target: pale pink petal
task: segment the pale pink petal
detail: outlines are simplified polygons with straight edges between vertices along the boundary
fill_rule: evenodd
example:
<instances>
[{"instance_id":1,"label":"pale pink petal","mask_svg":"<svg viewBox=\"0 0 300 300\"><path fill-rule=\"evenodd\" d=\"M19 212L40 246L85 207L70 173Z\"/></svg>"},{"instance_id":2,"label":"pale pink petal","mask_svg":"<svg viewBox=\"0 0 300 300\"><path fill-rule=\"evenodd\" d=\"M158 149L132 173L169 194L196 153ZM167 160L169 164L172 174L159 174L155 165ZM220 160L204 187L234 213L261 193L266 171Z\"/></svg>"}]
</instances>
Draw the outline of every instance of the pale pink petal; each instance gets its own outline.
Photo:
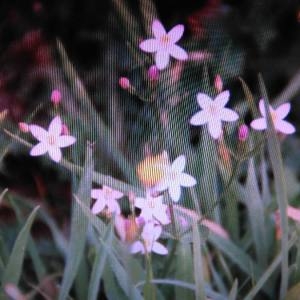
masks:
<instances>
[{"instance_id":1,"label":"pale pink petal","mask_svg":"<svg viewBox=\"0 0 300 300\"><path fill-rule=\"evenodd\" d=\"M212 99L207 95L203 93L198 93L197 96L197 101L199 105L202 109L205 109L209 107L212 103Z\"/></svg>"},{"instance_id":2,"label":"pale pink petal","mask_svg":"<svg viewBox=\"0 0 300 300\"><path fill-rule=\"evenodd\" d=\"M160 192L166 190L168 188L169 184L169 180L166 178L162 179L155 187L155 190L160 191Z\"/></svg>"},{"instance_id":3,"label":"pale pink petal","mask_svg":"<svg viewBox=\"0 0 300 300\"><path fill-rule=\"evenodd\" d=\"M260 99L259 104L259 108L261 115L265 117L266 115L265 107L264 100L262 99Z\"/></svg>"},{"instance_id":4,"label":"pale pink petal","mask_svg":"<svg viewBox=\"0 0 300 300\"><path fill-rule=\"evenodd\" d=\"M161 70L165 68L168 65L169 61L169 53L165 51L159 51L156 53L155 60L157 68Z\"/></svg>"},{"instance_id":5,"label":"pale pink petal","mask_svg":"<svg viewBox=\"0 0 300 300\"><path fill-rule=\"evenodd\" d=\"M225 239L229 239L229 237L228 233L223 227L216 223L207 219L203 219L205 220L202 220L202 224L206 226L208 228L213 232L218 235L224 238Z\"/></svg>"},{"instance_id":6,"label":"pale pink petal","mask_svg":"<svg viewBox=\"0 0 300 300\"><path fill-rule=\"evenodd\" d=\"M287 209L287 213L288 217L294 220L295 221L300 222L300 209L292 207L293 206L288 206Z\"/></svg>"},{"instance_id":7,"label":"pale pink petal","mask_svg":"<svg viewBox=\"0 0 300 300\"><path fill-rule=\"evenodd\" d=\"M92 212L93 214L97 214L99 213L105 208L106 202L99 199L98 199L94 204L92 208Z\"/></svg>"},{"instance_id":8,"label":"pale pink petal","mask_svg":"<svg viewBox=\"0 0 300 300\"><path fill-rule=\"evenodd\" d=\"M94 199L106 199L103 197L103 193L102 189L92 189L91 193L91 197Z\"/></svg>"},{"instance_id":9,"label":"pale pink petal","mask_svg":"<svg viewBox=\"0 0 300 300\"><path fill-rule=\"evenodd\" d=\"M159 48L159 42L155 39L148 39L146 40L141 42L139 46L142 51L143 49L143 51L152 53L157 51Z\"/></svg>"},{"instance_id":10,"label":"pale pink petal","mask_svg":"<svg viewBox=\"0 0 300 300\"><path fill-rule=\"evenodd\" d=\"M125 195L121 192L116 190L113 190L111 193L111 198L115 199L119 199L123 197Z\"/></svg>"},{"instance_id":11,"label":"pale pink petal","mask_svg":"<svg viewBox=\"0 0 300 300\"><path fill-rule=\"evenodd\" d=\"M222 93L218 94L214 100L215 106L216 104L219 108L223 108L227 103L229 101L230 93L230 92L227 90L223 91Z\"/></svg>"},{"instance_id":12,"label":"pale pink petal","mask_svg":"<svg viewBox=\"0 0 300 300\"><path fill-rule=\"evenodd\" d=\"M250 124L250 125L253 129L260 130L265 130L267 127L266 119L264 118L258 118L260 119L253 120Z\"/></svg>"},{"instance_id":13,"label":"pale pink petal","mask_svg":"<svg viewBox=\"0 0 300 300\"><path fill-rule=\"evenodd\" d=\"M234 110L228 108L224 108L219 111L219 116L221 120L231 122L229 121L234 121L238 120L239 116Z\"/></svg>"},{"instance_id":14,"label":"pale pink petal","mask_svg":"<svg viewBox=\"0 0 300 300\"><path fill-rule=\"evenodd\" d=\"M217 120L213 120L208 123L208 130L210 134L214 139L218 139L221 136L222 132L222 126L221 121Z\"/></svg>"},{"instance_id":15,"label":"pale pink petal","mask_svg":"<svg viewBox=\"0 0 300 300\"><path fill-rule=\"evenodd\" d=\"M287 116L290 111L291 107L290 103L285 103L281 105L275 109L275 113L276 115L279 119L283 119Z\"/></svg>"},{"instance_id":16,"label":"pale pink petal","mask_svg":"<svg viewBox=\"0 0 300 300\"><path fill-rule=\"evenodd\" d=\"M173 171L180 172L180 173L184 170L186 162L186 159L184 155L181 155L177 157L172 164L171 168Z\"/></svg>"},{"instance_id":17,"label":"pale pink petal","mask_svg":"<svg viewBox=\"0 0 300 300\"><path fill-rule=\"evenodd\" d=\"M48 148L44 143L40 143L36 145L31 149L30 154L32 156L37 156L45 154L48 150Z\"/></svg>"},{"instance_id":18,"label":"pale pink petal","mask_svg":"<svg viewBox=\"0 0 300 300\"><path fill-rule=\"evenodd\" d=\"M110 212L120 214L121 210L120 209L119 203L115 200L109 200L111 201L107 201L106 204L108 208L108 209Z\"/></svg>"},{"instance_id":19,"label":"pale pink petal","mask_svg":"<svg viewBox=\"0 0 300 300\"><path fill-rule=\"evenodd\" d=\"M178 25L177 25L171 29L168 33L169 34L167 34L170 39L170 40L172 43L176 43L182 36L184 31L184 26L180 24Z\"/></svg>"},{"instance_id":20,"label":"pale pink petal","mask_svg":"<svg viewBox=\"0 0 300 300\"><path fill-rule=\"evenodd\" d=\"M152 247L152 252L162 255L164 255L168 254L168 249L161 244L157 242L154 242L154 243Z\"/></svg>"},{"instance_id":21,"label":"pale pink petal","mask_svg":"<svg viewBox=\"0 0 300 300\"><path fill-rule=\"evenodd\" d=\"M207 123L209 119L209 116L208 116L206 111L205 110L201 110L203 111L198 112L195 114L194 114L190 120L190 124L195 125L202 125Z\"/></svg>"},{"instance_id":22,"label":"pale pink petal","mask_svg":"<svg viewBox=\"0 0 300 300\"><path fill-rule=\"evenodd\" d=\"M59 162L60 161L62 156L60 148L56 147L49 147L48 150L49 155L52 160L56 162Z\"/></svg>"},{"instance_id":23,"label":"pale pink petal","mask_svg":"<svg viewBox=\"0 0 300 300\"><path fill-rule=\"evenodd\" d=\"M170 220L166 212L166 206L167 205L162 205L165 206L164 208L158 209L153 213L153 215L161 224L165 225L170 223Z\"/></svg>"},{"instance_id":24,"label":"pale pink petal","mask_svg":"<svg viewBox=\"0 0 300 300\"><path fill-rule=\"evenodd\" d=\"M130 252L133 254L140 252L144 253L145 251L144 252L144 247L142 243L139 241L137 241L133 243L130 248Z\"/></svg>"},{"instance_id":25,"label":"pale pink petal","mask_svg":"<svg viewBox=\"0 0 300 300\"><path fill-rule=\"evenodd\" d=\"M151 233L153 240L157 240L160 236L162 232L162 227L160 226L154 226L154 224L153 223L149 223L152 225L148 227L152 232Z\"/></svg>"},{"instance_id":26,"label":"pale pink petal","mask_svg":"<svg viewBox=\"0 0 300 300\"><path fill-rule=\"evenodd\" d=\"M186 60L188 57L188 55L186 51L182 48L177 45L171 45L168 50L170 55L175 58L179 60Z\"/></svg>"},{"instance_id":27,"label":"pale pink petal","mask_svg":"<svg viewBox=\"0 0 300 300\"><path fill-rule=\"evenodd\" d=\"M58 116L56 116L51 122L48 129L48 133L51 135L58 136L60 136L62 129L62 122L60 117Z\"/></svg>"},{"instance_id":28,"label":"pale pink petal","mask_svg":"<svg viewBox=\"0 0 300 300\"><path fill-rule=\"evenodd\" d=\"M152 211L150 210L146 207L145 206L142 210L141 215L140 213L140 217L144 219L145 222L150 221L152 221L153 217Z\"/></svg>"},{"instance_id":29,"label":"pale pink petal","mask_svg":"<svg viewBox=\"0 0 300 300\"><path fill-rule=\"evenodd\" d=\"M285 134L293 134L296 130L294 126L290 123L284 120L277 120L275 123L275 128L276 130L281 132Z\"/></svg>"},{"instance_id":30,"label":"pale pink petal","mask_svg":"<svg viewBox=\"0 0 300 300\"><path fill-rule=\"evenodd\" d=\"M137 208L143 209L145 207L146 203L146 199L137 197L136 199L135 197L134 204Z\"/></svg>"},{"instance_id":31,"label":"pale pink petal","mask_svg":"<svg viewBox=\"0 0 300 300\"><path fill-rule=\"evenodd\" d=\"M29 125L29 129L31 133L37 140L42 141L46 141L48 137L48 132L44 129L41 127L37 125Z\"/></svg>"},{"instance_id":32,"label":"pale pink petal","mask_svg":"<svg viewBox=\"0 0 300 300\"><path fill-rule=\"evenodd\" d=\"M152 24L152 30L154 35L156 39L158 39L165 35L166 33L166 31L164 27L159 20L154 20Z\"/></svg>"},{"instance_id":33,"label":"pale pink petal","mask_svg":"<svg viewBox=\"0 0 300 300\"><path fill-rule=\"evenodd\" d=\"M197 182L195 179L195 178L188 174L185 173L181 173L179 179L180 185L186 187L190 187L194 186Z\"/></svg>"},{"instance_id":34,"label":"pale pink petal","mask_svg":"<svg viewBox=\"0 0 300 300\"><path fill-rule=\"evenodd\" d=\"M59 136L57 139L56 145L61 148L70 146L71 145L75 143L76 142L76 138L72 136L66 135L62 136Z\"/></svg>"},{"instance_id":35,"label":"pale pink petal","mask_svg":"<svg viewBox=\"0 0 300 300\"><path fill-rule=\"evenodd\" d=\"M170 182L169 191L169 193L171 198L174 202L178 202L180 198L181 193L181 189L179 184L175 180L175 183L174 181Z\"/></svg>"}]
</instances>

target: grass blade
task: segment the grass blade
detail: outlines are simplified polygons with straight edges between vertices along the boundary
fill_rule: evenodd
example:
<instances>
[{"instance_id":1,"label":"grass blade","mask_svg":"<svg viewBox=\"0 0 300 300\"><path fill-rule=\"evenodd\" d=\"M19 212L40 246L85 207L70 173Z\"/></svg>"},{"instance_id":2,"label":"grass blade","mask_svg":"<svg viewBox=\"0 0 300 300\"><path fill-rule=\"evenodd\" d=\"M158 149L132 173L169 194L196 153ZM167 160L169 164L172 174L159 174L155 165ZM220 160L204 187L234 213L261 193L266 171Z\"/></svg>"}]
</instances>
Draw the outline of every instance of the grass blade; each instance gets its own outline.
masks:
<instances>
[{"instance_id":1,"label":"grass blade","mask_svg":"<svg viewBox=\"0 0 300 300\"><path fill-rule=\"evenodd\" d=\"M13 285L18 285L19 279L20 279L25 252L28 242L30 234L30 230L37 212L40 206L37 206L31 213L22 229L18 235L13 247L12 251L5 269L2 280L2 285L4 286L8 283L15 284Z\"/></svg>"},{"instance_id":2,"label":"grass blade","mask_svg":"<svg viewBox=\"0 0 300 300\"><path fill-rule=\"evenodd\" d=\"M229 294L228 299L229 300L235 300L237 299L238 287L238 281L236 278L235 280Z\"/></svg>"},{"instance_id":3,"label":"grass blade","mask_svg":"<svg viewBox=\"0 0 300 300\"><path fill-rule=\"evenodd\" d=\"M86 241L86 236L88 221L85 215L83 214L78 202L74 200L72 212L71 227L71 232L67 255L66 260L66 266L64 270L63 278L58 300L62 300L66 299L68 295L76 275L78 271L84 250L85 245ZM83 201L85 205L89 206L90 200L90 195L92 184L93 162L92 149L88 145L86 152L86 156L85 169L78 188L77 197Z\"/></svg>"}]
</instances>

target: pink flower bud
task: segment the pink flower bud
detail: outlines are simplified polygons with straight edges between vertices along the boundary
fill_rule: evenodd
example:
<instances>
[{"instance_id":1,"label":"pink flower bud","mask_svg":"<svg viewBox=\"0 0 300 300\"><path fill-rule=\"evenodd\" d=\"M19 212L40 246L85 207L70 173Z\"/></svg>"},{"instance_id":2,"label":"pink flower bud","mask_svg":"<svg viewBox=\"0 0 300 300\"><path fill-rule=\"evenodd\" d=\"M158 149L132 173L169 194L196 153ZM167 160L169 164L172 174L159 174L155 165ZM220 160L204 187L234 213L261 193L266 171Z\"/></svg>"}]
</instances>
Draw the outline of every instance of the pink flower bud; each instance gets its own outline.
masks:
<instances>
[{"instance_id":1,"label":"pink flower bud","mask_svg":"<svg viewBox=\"0 0 300 300\"><path fill-rule=\"evenodd\" d=\"M64 135L69 135L70 133L68 128L66 124L62 124L61 134Z\"/></svg>"},{"instance_id":2,"label":"pink flower bud","mask_svg":"<svg viewBox=\"0 0 300 300\"><path fill-rule=\"evenodd\" d=\"M121 88L127 90L125 89L129 89L131 85L129 79L126 77L120 77L119 80L119 84Z\"/></svg>"},{"instance_id":3,"label":"pink flower bud","mask_svg":"<svg viewBox=\"0 0 300 300\"><path fill-rule=\"evenodd\" d=\"M148 75L150 79L150 80L154 81L158 79L159 75L159 71L157 67L154 65L152 65L148 70Z\"/></svg>"},{"instance_id":4,"label":"pink flower bud","mask_svg":"<svg viewBox=\"0 0 300 300\"><path fill-rule=\"evenodd\" d=\"M19 122L18 124L20 131L24 132L25 133L29 132L29 125L23 122Z\"/></svg>"},{"instance_id":5,"label":"pink flower bud","mask_svg":"<svg viewBox=\"0 0 300 300\"><path fill-rule=\"evenodd\" d=\"M52 91L51 96L51 100L54 105L58 105L60 103L62 96L60 91L56 89Z\"/></svg>"},{"instance_id":6,"label":"pink flower bud","mask_svg":"<svg viewBox=\"0 0 300 300\"><path fill-rule=\"evenodd\" d=\"M238 132L238 137L239 141L243 142L247 140L249 134L249 130L247 125L243 124L239 127Z\"/></svg>"},{"instance_id":7,"label":"pink flower bud","mask_svg":"<svg viewBox=\"0 0 300 300\"><path fill-rule=\"evenodd\" d=\"M223 88L223 82L221 77L218 73L215 78L214 84L215 88L218 92L222 92Z\"/></svg>"}]
</instances>

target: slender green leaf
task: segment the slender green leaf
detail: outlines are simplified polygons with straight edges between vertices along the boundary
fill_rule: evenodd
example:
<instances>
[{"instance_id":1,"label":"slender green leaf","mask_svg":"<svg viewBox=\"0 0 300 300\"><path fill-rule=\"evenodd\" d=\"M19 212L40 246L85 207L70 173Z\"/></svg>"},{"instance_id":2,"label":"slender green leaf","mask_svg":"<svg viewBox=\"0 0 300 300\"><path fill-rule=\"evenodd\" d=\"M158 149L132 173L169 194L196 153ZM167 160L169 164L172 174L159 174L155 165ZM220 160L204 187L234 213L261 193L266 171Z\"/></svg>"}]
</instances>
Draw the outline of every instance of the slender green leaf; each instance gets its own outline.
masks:
<instances>
[{"instance_id":1,"label":"slender green leaf","mask_svg":"<svg viewBox=\"0 0 300 300\"><path fill-rule=\"evenodd\" d=\"M10 283L17 285L19 281L21 274L24 257L30 234L30 230L37 212L40 206L37 206L31 213L27 220L25 224L18 235L13 247L12 251L5 269L2 280L2 285L5 286L5 284Z\"/></svg>"},{"instance_id":2,"label":"slender green leaf","mask_svg":"<svg viewBox=\"0 0 300 300\"><path fill-rule=\"evenodd\" d=\"M73 282L78 271L84 250L86 241L86 236L88 221L85 215L83 214L78 202L74 200L72 208L71 229L70 240L68 248L68 253L66 259L66 267L65 267L61 286L59 296L59 300L63 300L67 298ZM92 148L89 146L87 146L86 155L85 170L83 175L80 181L78 190L77 197L82 200L85 205L89 206L90 202L90 194L92 186L93 163L93 159Z\"/></svg>"},{"instance_id":3,"label":"slender green leaf","mask_svg":"<svg viewBox=\"0 0 300 300\"><path fill-rule=\"evenodd\" d=\"M8 188L7 188L3 190L0 195L0 206L2 202L5 195L8 191Z\"/></svg>"},{"instance_id":4,"label":"slender green leaf","mask_svg":"<svg viewBox=\"0 0 300 300\"><path fill-rule=\"evenodd\" d=\"M286 186L282 158L280 150L280 145L276 133L270 112L269 103L267 92L261 74L259 74L259 83L261 92L264 99L265 108L267 119L267 143L269 155L274 176L275 186L275 194L280 214L281 228L282 229L281 246L282 258L281 269L280 299L284 299L287 291L288 285L288 223L286 210L288 204Z\"/></svg>"},{"instance_id":5,"label":"slender green leaf","mask_svg":"<svg viewBox=\"0 0 300 300\"><path fill-rule=\"evenodd\" d=\"M200 234L197 223L193 223L193 257L194 273L195 287L196 285L195 296L196 300L204 300L206 299L205 295L204 282L204 275L202 258L201 245L201 241Z\"/></svg>"},{"instance_id":6,"label":"slender green leaf","mask_svg":"<svg viewBox=\"0 0 300 300\"><path fill-rule=\"evenodd\" d=\"M94 261L89 285L88 298L88 300L96 300L97 298L100 286L100 282L104 269L107 258L108 253L103 248L103 246L99 245L96 249L96 253ZM106 244L108 248L110 248L112 244L113 231L113 227L111 226L107 226L107 228L106 232L104 236L104 241Z\"/></svg>"},{"instance_id":7,"label":"slender green leaf","mask_svg":"<svg viewBox=\"0 0 300 300\"><path fill-rule=\"evenodd\" d=\"M238 290L238 281L236 278L235 280L229 294L228 299L229 300L236 300L238 295L237 296Z\"/></svg>"}]
</instances>

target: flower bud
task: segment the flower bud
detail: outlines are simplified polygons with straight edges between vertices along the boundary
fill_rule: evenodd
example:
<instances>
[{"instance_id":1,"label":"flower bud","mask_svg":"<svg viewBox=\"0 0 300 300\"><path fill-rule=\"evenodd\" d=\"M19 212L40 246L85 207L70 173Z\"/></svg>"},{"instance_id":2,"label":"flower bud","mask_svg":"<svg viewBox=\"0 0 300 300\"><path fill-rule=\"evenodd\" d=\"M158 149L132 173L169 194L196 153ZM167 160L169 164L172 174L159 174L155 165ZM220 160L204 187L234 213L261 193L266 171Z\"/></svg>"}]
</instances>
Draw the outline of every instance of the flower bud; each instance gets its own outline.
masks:
<instances>
[{"instance_id":1,"label":"flower bud","mask_svg":"<svg viewBox=\"0 0 300 300\"><path fill-rule=\"evenodd\" d=\"M61 92L58 90L56 89L52 91L51 96L51 101L54 105L58 105L60 103L62 96L61 97Z\"/></svg>"},{"instance_id":2,"label":"flower bud","mask_svg":"<svg viewBox=\"0 0 300 300\"><path fill-rule=\"evenodd\" d=\"M148 70L148 75L151 81L153 81L157 80L159 76L159 72L158 68L154 65L152 65Z\"/></svg>"},{"instance_id":3,"label":"flower bud","mask_svg":"<svg viewBox=\"0 0 300 300\"><path fill-rule=\"evenodd\" d=\"M62 125L61 134L64 135L69 135L70 133L68 128L66 124L63 123Z\"/></svg>"},{"instance_id":4,"label":"flower bud","mask_svg":"<svg viewBox=\"0 0 300 300\"><path fill-rule=\"evenodd\" d=\"M243 142L246 141L249 135L249 130L247 125L243 124L239 127L238 132L238 137L239 141Z\"/></svg>"},{"instance_id":5,"label":"flower bud","mask_svg":"<svg viewBox=\"0 0 300 300\"><path fill-rule=\"evenodd\" d=\"M126 77L120 77L119 80L119 84L122 89L126 90L130 88L131 86L129 79Z\"/></svg>"},{"instance_id":6,"label":"flower bud","mask_svg":"<svg viewBox=\"0 0 300 300\"><path fill-rule=\"evenodd\" d=\"M222 92L223 88L223 82L221 77L218 73L215 78L214 84L215 88L218 92Z\"/></svg>"},{"instance_id":7,"label":"flower bud","mask_svg":"<svg viewBox=\"0 0 300 300\"><path fill-rule=\"evenodd\" d=\"M20 131L24 132L25 133L29 132L29 125L23 122L19 122L18 124Z\"/></svg>"}]
</instances>

